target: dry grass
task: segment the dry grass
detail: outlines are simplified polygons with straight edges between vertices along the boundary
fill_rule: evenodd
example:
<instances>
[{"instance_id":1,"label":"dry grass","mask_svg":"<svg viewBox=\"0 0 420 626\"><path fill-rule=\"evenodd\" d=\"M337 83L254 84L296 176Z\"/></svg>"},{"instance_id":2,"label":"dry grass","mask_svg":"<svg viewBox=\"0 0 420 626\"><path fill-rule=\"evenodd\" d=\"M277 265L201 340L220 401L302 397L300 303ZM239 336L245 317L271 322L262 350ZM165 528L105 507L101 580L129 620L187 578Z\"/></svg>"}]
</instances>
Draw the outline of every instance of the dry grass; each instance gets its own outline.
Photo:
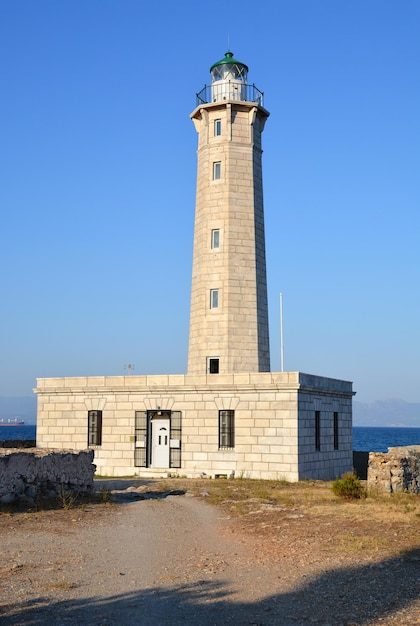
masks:
<instances>
[{"instance_id":1,"label":"dry grass","mask_svg":"<svg viewBox=\"0 0 420 626\"><path fill-rule=\"evenodd\" d=\"M229 480L191 479L174 478L154 482L150 486L150 491L182 490L187 491L218 507L233 520L237 531L267 542L273 555L277 551L288 556L293 550L292 546L298 545L305 558L314 558L321 553L326 557L336 555L348 559L380 559L420 547L420 495L401 494L389 497L371 493L367 498L351 501L342 500L332 493L332 482L316 481L304 481L296 483L242 479ZM104 490L100 494L86 502L77 504L68 509L63 506L59 509L27 512L9 512L0 514L0 530L13 526L30 526L32 531L47 526L55 534L63 533L76 524L95 523L102 517L114 513L116 504L108 502L110 491Z\"/></svg>"},{"instance_id":2,"label":"dry grass","mask_svg":"<svg viewBox=\"0 0 420 626\"><path fill-rule=\"evenodd\" d=\"M291 508L302 508L313 514L324 515L338 514L342 517L365 520L367 516L373 515L377 520L386 519L390 521L406 521L409 517L414 523L420 516L420 496L411 494L396 494L388 496L370 492L368 498L352 501L341 500L332 493L332 482L324 481L302 481L298 483L288 483L284 481L270 481L245 479L233 480L208 480L172 479L168 481L163 481L153 486L153 490L182 489L193 492L197 495L204 495L209 503L228 509L239 503L243 504L239 509L241 515L254 511L262 504L267 504Z\"/></svg>"},{"instance_id":3,"label":"dry grass","mask_svg":"<svg viewBox=\"0 0 420 626\"><path fill-rule=\"evenodd\" d=\"M187 490L224 510L230 517L234 518L246 533L269 539L284 549L296 541L304 542L309 551L312 544L314 550L356 558L382 558L400 553L419 546L420 528L420 496L409 494L387 496L371 493L364 499L350 501L342 500L333 494L332 482L316 481L305 481L297 483L287 483L283 481L262 481L245 479L227 480L192 480L172 479L153 486L162 489L174 488Z\"/></svg>"}]
</instances>

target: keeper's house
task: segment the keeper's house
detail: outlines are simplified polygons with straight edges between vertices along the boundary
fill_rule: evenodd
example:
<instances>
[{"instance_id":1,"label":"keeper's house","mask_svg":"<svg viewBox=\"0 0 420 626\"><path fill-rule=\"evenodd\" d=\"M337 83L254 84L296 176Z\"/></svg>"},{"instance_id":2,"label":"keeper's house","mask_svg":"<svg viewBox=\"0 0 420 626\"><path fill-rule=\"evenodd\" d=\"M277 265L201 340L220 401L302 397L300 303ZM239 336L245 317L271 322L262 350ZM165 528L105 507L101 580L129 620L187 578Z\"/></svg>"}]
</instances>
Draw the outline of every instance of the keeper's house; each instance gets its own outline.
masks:
<instances>
[{"instance_id":1,"label":"keeper's house","mask_svg":"<svg viewBox=\"0 0 420 626\"><path fill-rule=\"evenodd\" d=\"M56 378L38 379L37 446L51 448L94 448L97 472L110 476L137 475L142 476L182 475L191 476L269 478L296 481L306 478L331 479L352 469L352 383L296 372L270 373L270 364L262 177L261 137L269 113L263 106L263 95L255 86L247 83L248 68L229 53L211 67L211 84L197 95L197 106L191 115L198 134L198 161L188 367L187 375Z\"/></svg>"}]
</instances>

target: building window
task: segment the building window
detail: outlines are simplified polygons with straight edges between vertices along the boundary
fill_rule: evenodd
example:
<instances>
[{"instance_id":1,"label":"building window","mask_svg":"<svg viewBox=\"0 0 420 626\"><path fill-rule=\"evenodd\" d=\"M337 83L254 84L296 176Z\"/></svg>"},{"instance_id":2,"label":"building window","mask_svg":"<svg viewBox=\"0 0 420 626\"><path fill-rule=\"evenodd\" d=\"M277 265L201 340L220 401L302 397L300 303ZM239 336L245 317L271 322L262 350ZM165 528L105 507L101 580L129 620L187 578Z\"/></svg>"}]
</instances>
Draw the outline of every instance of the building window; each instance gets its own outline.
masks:
<instances>
[{"instance_id":1,"label":"building window","mask_svg":"<svg viewBox=\"0 0 420 626\"><path fill-rule=\"evenodd\" d=\"M333 423L334 443L334 450L338 450L339 448L339 431L338 416L338 412L334 412L333 417Z\"/></svg>"},{"instance_id":2,"label":"building window","mask_svg":"<svg viewBox=\"0 0 420 626\"><path fill-rule=\"evenodd\" d=\"M321 448L320 431L320 411L315 411L315 449L319 452Z\"/></svg>"},{"instance_id":3,"label":"building window","mask_svg":"<svg viewBox=\"0 0 420 626\"><path fill-rule=\"evenodd\" d=\"M219 410L219 448L234 448L234 410Z\"/></svg>"},{"instance_id":4,"label":"building window","mask_svg":"<svg viewBox=\"0 0 420 626\"><path fill-rule=\"evenodd\" d=\"M93 410L88 412L88 446L100 446L102 443L102 411Z\"/></svg>"},{"instance_id":5,"label":"building window","mask_svg":"<svg viewBox=\"0 0 420 626\"><path fill-rule=\"evenodd\" d=\"M222 132L222 123L221 119L216 119L214 122L214 135L217 136L221 136Z\"/></svg>"},{"instance_id":6,"label":"building window","mask_svg":"<svg viewBox=\"0 0 420 626\"><path fill-rule=\"evenodd\" d=\"M213 180L219 180L221 177L221 162L219 161L213 163Z\"/></svg>"},{"instance_id":7,"label":"building window","mask_svg":"<svg viewBox=\"0 0 420 626\"><path fill-rule=\"evenodd\" d=\"M212 289L214 290L210 290L210 309L214 309L219 307L219 290L217 289Z\"/></svg>"},{"instance_id":8,"label":"building window","mask_svg":"<svg viewBox=\"0 0 420 626\"><path fill-rule=\"evenodd\" d=\"M211 248L214 249L219 249L220 245L220 230L218 229L213 229L211 232Z\"/></svg>"},{"instance_id":9,"label":"building window","mask_svg":"<svg viewBox=\"0 0 420 626\"><path fill-rule=\"evenodd\" d=\"M208 361L208 373L211 374L218 374L219 372L219 359L217 358L209 358Z\"/></svg>"}]
</instances>

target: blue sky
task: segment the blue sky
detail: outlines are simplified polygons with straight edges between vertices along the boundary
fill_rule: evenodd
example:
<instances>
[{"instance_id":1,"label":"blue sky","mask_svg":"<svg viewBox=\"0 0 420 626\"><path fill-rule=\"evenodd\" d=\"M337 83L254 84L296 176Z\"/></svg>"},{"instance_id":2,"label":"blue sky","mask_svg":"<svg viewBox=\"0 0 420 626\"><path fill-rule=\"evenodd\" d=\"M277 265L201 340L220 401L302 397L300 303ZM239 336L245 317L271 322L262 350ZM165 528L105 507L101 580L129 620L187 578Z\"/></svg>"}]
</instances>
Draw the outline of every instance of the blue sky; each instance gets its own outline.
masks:
<instances>
[{"instance_id":1,"label":"blue sky","mask_svg":"<svg viewBox=\"0 0 420 626\"><path fill-rule=\"evenodd\" d=\"M410 402L420 402L420 244L420 78L419 0L299 0L201 4L188 0L153 2L141 0L1 0L0 11L1 98L0 103L0 261L2 301L0 307L0 396L30 395L38 376L124 375L127 363L135 364L134 374L186 372L195 188L197 137L189 115L195 107L195 95L209 80L209 67L223 56L228 46L250 68L249 79L265 92L265 105L271 114L264 132L264 189L272 369L279 371L279 292L283 293L285 369L353 380L359 402L398 397Z\"/></svg>"}]
</instances>

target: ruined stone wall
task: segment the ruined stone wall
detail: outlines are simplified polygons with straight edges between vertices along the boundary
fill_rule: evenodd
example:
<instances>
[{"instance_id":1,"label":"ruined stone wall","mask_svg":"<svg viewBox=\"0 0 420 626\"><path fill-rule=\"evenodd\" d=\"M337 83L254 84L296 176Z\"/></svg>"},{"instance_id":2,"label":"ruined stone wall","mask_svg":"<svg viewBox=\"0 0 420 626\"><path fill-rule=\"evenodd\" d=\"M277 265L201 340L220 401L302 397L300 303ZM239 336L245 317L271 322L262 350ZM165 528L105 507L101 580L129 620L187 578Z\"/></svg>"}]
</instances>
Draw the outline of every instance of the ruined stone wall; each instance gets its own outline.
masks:
<instances>
[{"instance_id":1,"label":"ruined stone wall","mask_svg":"<svg viewBox=\"0 0 420 626\"><path fill-rule=\"evenodd\" d=\"M387 453L383 453L373 452L369 453L368 477L368 488L375 488L385 493L407 492L420 494L420 445L418 446L397 447L389 448Z\"/></svg>"},{"instance_id":2,"label":"ruined stone wall","mask_svg":"<svg viewBox=\"0 0 420 626\"><path fill-rule=\"evenodd\" d=\"M32 448L36 447L36 441L34 440L24 440L18 439L16 440L10 440L0 441L0 448Z\"/></svg>"},{"instance_id":3,"label":"ruined stone wall","mask_svg":"<svg viewBox=\"0 0 420 626\"><path fill-rule=\"evenodd\" d=\"M53 498L68 492L79 495L85 495L93 492L93 480L95 469L93 462L94 454L93 450L82 451L64 450L52 450L33 448L20 450L14 449L0 449L0 504L17 503L35 504L39 498Z\"/></svg>"}]
</instances>

